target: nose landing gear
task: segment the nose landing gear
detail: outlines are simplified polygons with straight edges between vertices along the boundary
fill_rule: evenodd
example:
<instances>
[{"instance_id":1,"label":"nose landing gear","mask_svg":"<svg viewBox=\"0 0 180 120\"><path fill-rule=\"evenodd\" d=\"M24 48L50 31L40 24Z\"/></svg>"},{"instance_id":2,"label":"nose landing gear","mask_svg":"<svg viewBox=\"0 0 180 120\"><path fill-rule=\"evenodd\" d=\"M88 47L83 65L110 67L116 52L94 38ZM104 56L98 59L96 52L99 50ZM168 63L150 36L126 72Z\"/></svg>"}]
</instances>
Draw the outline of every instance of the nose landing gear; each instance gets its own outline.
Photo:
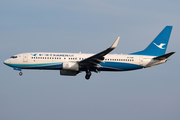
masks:
<instances>
[{"instance_id":1,"label":"nose landing gear","mask_svg":"<svg viewBox=\"0 0 180 120\"><path fill-rule=\"evenodd\" d=\"M15 67L12 69L20 71L19 74L21 77L23 75L22 70L21 68L17 68Z\"/></svg>"}]
</instances>

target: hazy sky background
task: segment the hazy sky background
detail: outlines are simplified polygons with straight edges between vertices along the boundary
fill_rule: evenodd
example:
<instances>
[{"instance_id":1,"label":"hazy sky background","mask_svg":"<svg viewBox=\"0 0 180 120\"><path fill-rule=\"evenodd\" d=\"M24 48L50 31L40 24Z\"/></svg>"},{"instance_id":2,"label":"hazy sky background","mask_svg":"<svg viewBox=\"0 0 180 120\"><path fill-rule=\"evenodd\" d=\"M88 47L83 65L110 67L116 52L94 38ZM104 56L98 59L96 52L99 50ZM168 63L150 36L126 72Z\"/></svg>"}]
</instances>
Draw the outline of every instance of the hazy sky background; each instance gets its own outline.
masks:
<instances>
[{"instance_id":1,"label":"hazy sky background","mask_svg":"<svg viewBox=\"0 0 180 120\"><path fill-rule=\"evenodd\" d=\"M67 0L63 1L59 0L31 0L27 1L23 0L5 0L0 2L0 69L0 119L3 120L180 120L180 76L179 78L180 43L179 37L180 31L180 0L152 0L148 1L140 0L132 1L134 0L92 0L88 1L82 0ZM110 46L119 35L121 37L118 46L112 53L129 53L138 51L144 49L159 33L166 25L172 25L173 28L167 52L177 51L167 63L151 68L140 70L125 72L111 72L93 73L89 81L85 80L85 73L79 74L75 77L60 76L58 71L23 70L23 77L18 75L19 72L3 64L4 60L15 54L26 52L67 52L98 53Z\"/></svg>"}]
</instances>

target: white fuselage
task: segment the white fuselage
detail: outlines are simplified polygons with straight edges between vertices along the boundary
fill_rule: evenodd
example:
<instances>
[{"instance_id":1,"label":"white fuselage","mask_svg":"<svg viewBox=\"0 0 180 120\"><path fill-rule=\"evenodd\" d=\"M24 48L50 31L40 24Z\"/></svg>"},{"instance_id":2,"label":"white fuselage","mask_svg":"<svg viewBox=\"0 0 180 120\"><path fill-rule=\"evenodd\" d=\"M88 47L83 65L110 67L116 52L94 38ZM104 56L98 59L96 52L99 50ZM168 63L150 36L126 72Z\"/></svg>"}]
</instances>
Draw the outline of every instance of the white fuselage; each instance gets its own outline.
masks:
<instances>
[{"instance_id":1,"label":"white fuselage","mask_svg":"<svg viewBox=\"0 0 180 120\"><path fill-rule=\"evenodd\" d=\"M72 53L50 53L40 52L38 53L24 53L15 55L11 58L4 61L5 64L9 66L14 68L27 69L52 69L61 70L62 68L62 64L66 62L78 63L78 62L87 58L95 54ZM99 64L97 66L97 70L100 71L122 71L139 69L143 68L150 67L166 62L166 60L153 60L154 56L133 55L114 54L109 54L105 56L103 61ZM84 71L80 69L79 69L79 71Z\"/></svg>"}]
</instances>

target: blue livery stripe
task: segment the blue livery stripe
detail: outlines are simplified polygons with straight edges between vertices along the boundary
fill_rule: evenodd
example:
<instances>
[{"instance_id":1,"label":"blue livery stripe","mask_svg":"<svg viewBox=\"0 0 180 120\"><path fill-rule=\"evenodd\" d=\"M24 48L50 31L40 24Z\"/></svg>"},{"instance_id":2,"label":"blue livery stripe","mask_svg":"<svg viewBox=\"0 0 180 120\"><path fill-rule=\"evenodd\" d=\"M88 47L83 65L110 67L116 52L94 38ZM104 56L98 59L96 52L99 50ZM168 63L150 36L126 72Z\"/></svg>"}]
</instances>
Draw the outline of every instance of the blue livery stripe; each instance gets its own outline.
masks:
<instances>
[{"instance_id":1,"label":"blue livery stripe","mask_svg":"<svg viewBox=\"0 0 180 120\"><path fill-rule=\"evenodd\" d=\"M99 64L103 67L99 67L98 69L103 71L104 70L112 70L115 71L113 70L117 71L115 70L120 71L124 71L129 70L140 69L144 67L139 65L129 63L115 62L104 62L106 63L101 63Z\"/></svg>"},{"instance_id":2,"label":"blue livery stripe","mask_svg":"<svg viewBox=\"0 0 180 120\"><path fill-rule=\"evenodd\" d=\"M62 67L62 62L57 62L59 63L50 63L36 64L15 64L7 63L5 64L11 67L22 68L36 69L34 68L38 69L39 67L39 69L44 68L58 68Z\"/></svg>"}]
</instances>

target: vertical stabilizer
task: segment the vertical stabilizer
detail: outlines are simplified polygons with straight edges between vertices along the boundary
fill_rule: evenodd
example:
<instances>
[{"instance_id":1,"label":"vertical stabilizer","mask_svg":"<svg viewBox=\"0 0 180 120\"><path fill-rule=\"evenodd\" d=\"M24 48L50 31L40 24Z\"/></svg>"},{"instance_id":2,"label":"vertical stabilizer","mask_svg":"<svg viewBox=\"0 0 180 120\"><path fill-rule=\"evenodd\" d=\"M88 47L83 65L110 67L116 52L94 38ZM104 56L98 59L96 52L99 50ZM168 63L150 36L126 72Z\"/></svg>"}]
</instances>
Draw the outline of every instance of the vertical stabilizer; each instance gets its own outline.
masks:
<instances>
[{"instance_id":1,"label":"vertical stabilizer","mask_svg":"<svg viewBox=\"0 0 180 120\"><path fill-rule=\"evenodd\" d=\"M159 34L150 44L147 48L142 51L137 52L133 53L130 54L137 55L143 55L154 56L158 56L162 55L166 53L166 51L168 44L172 28L172 26L166 26Z\"/></svg>"}]
</instances>

